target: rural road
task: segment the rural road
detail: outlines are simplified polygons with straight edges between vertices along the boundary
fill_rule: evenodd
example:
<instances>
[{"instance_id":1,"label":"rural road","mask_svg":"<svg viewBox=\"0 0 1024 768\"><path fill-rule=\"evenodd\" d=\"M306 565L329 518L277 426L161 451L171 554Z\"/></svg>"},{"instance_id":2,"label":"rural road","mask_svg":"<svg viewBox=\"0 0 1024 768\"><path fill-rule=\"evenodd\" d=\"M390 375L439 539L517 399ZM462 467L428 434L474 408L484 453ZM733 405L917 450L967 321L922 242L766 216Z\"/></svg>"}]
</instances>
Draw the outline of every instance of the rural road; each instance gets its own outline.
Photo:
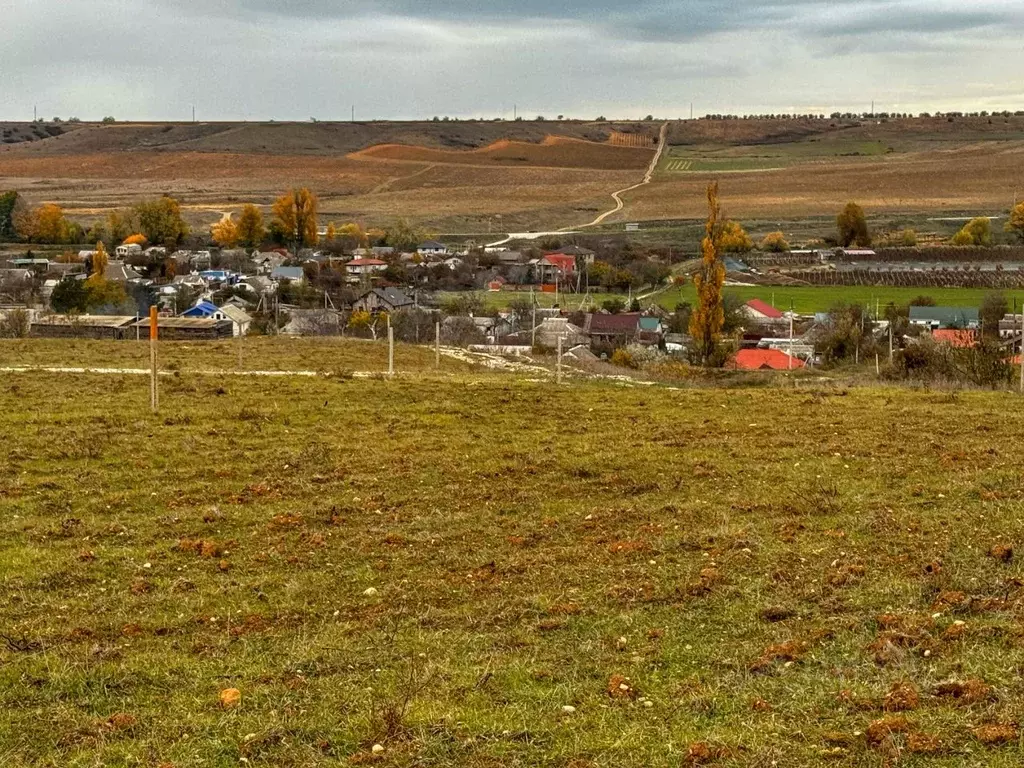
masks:
<instances>
[{"instance_id":1,"label":"rural road","mask_svg":"<svg viewBox=\"0 0 1024 768\"><path fill-rule=\"evenodd\" d=\"M625 205L621 195L646 185L650 183L664 150L666 143L667 131L669 123L665 122L662 126L659 133L659 141L656 153L641 182L615 192L611 195L616 202L616 206L612 209L601 214L590 223L582 225L581 228L587 228L596 226L612 215L622 210Z\"/></svg>"},{"instance_id":2,"label":"rural road","mask_svg":"<svg viewBox=\"0 0 1024 768\"><path fill-rule=\"evenodd\" d=\"M658 146L655 155L647 169L642 180L638 183L612 193L612 197L616 202L615 207L601 214L591 222L574 228L570 227L555 231L544 232L512 233L501 240L486 244L487 248L500 246L515 240L533 240L544 237L552 237L570 234L576 234L579 229L597 226L609 217L622 210L624 205L621 195L646 185L650 183L666 146L667 131L669 123L665 122L660 129Z\"/></svg>"}]
</instances>

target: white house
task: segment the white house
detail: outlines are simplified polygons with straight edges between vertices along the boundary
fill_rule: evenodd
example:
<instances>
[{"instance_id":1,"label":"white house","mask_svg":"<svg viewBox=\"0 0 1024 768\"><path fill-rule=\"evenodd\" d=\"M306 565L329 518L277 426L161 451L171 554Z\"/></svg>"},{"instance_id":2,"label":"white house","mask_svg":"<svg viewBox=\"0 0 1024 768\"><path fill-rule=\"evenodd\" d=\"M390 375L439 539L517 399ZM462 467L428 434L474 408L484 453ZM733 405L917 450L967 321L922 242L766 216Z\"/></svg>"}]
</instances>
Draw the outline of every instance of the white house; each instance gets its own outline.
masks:
<instances>
[{"instance_id":1,"label":"white house","mask_svg":"<svg viewBox=\"0 0 1024 768\"><path fill-rule=\"evenodd\" d=\"M449 250L447 246L437 241L427 241L419 245L416 252L421 256L444 256L448 254Z\"/></svg>"},{"instance_id":2,"label":"white house","mask_svg":"<svg viewBox=\"0 0 1024 768\"><path fill-rule=\"evenodd\" d=\"M444 260L442 263L446 266L453 271L463 264L463 260L457 256L453 256Z\"/></svg>"},{"instance_id":3,"label":"white house","mask_svg":"<svg viewBox=\"0 0 1024 768\"><path fill-rule=\"evenodd\" d=\"M388 266L387 262L379 259L367 258L358 258L350 261L346 264L346 269L349 275L368 275L383 272L387 270Z\"/></svg>"}]
</instances>

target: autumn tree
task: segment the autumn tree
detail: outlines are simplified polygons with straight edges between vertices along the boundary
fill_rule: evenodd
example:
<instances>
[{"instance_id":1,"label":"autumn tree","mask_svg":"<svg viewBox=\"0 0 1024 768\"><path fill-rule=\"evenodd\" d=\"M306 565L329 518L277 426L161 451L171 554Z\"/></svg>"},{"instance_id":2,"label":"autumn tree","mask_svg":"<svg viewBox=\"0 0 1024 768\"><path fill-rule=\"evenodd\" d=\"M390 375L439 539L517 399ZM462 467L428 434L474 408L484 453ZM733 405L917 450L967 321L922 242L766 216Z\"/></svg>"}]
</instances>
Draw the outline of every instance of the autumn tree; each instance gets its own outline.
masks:
<instances>
[{"instance_id":1,"label":"autumn tree","mask_svg":"<svg viewBox=\"0 0 1024 768\"><path fill-rule=\"evenodd\" d=\"M952 239L952 244L958 246L990 246L992 242L991 223L989 219L985 217L977 217L968 222Z\"/></svg>"},{"instance_id":2,"label":"autumn tree","mask_svg":"<svg viewBox=\"0 0 1024 768\"><path fill-rule=\"evenodd\" d=\"M308 188L296 188L277 199L272 208L274 219L272 227L286 242L292 244L295 250L316 245L318 238L318 199Z\"/></svg>"},{"instance_id":3,"label":"autumn tree","mask_svg":"<svg viewBox=\"0 0 1024 768\"><path fill-rule=\"evenodd\" d=\"M64 215L63 210L56 204L48 203L40 206L33 211L32 218L32 233L26 233L29 238L37 242L46 243L64 243L69 240L70 226Z\"/></svg>"},{"instance_id":4,"label":"autumn tree","mask_svg":"<svg viewBox=\"0 0 1024 768\"><path fill-rule=\"evenodd\" d=\"M731 220L723 223L719 244L720 250L725 253L746 253L753 249L753 242L747 233L739 223Z\"/></svg>"},{"instance_id":5,"label":"autumn tree","mask_svg":"<svg viewBox=\"0 0 1024 768\"><path fill-rule=\"evenodd\" d=\"M104 279L107 267L109 263L109 256L103 243L98 242L94 253L91 258L90 278L97 277Z\"/></svg>"},{"instance_id":6,"label":"autumn tree","mask_svg":"<svg viewBox=\"0 0 1024 768\"><path fill-rule=\"evenodd\" d=\"M342 225L337 231L337 237L346 251L351 251L357 248L364 248L368 246L369 241L367 233L360 224L352 222Z\"/></svg>"},{"instance_id":7,"label":"autumn tree","mask_svg":"<svg viewBox=\"0 0 1024 768\"><path fill-rule=\"evenodd\" d=\"M140 233L135 233L125 238L123 242L124 245L138 245L144 248L148 243L146 236Z\"/></svg>"},{"instance_id":8,"label":"autumn tree","mask_svg":"<svg viewBox=\"0 0 1024 768\"><path fill-rule=\"evenodd\" d=\"M336 237L337 233L337 229L335 224L332 220L328 225L326 229L325 236L325 241L329 243L333 243Z\"/></svg>"},{"instance_id":9,"label":"autumn tree","mask_svg":"<svg viewBox=\"0 0 1024 768\"><path fill-rule=\"evenodd\" d=\"M229 214L211 227L211 232L213 240L222 248L234 248L238 243L240 238L239 227Z\"/></svg>"},{"instance_id":10,"label":"autumn tree","mask_svg":"<svg viewBox=\"0 0 1024 768\"><path fill-rule=\"evenodd\" d=\"M697 305L690 316L689 329L693 341L691 354L694 361L706 366L722 363L719 344L724 318L722 292L725 276L725 269L719 252L719 240L721 235L720 212L717 182L712 182L707 189L707 198L709 210L702 247L702 262L699 272L693 277L697 296Z\"/></svg>"},{"instance_id":11,"label":"autumn tree","mask_svg":"<svg viewBox=\"0 0 1024 768\"><path fill-rule=\"evenodd\" d=\"M245 247L254 248L258 247L263 241L265 234L264 218L260 209L252 204L246 204L242 209L237 227L238 233L238 242Z\"/></svg>"},{"instance_id":12,"label":"autumn tree","mask_svg":"<svg viewBox=\"0 0 1024 768\"><path fill-rule=\"evenodd\" d=\"M782 231L777 231L767 234L761 242L759 248L761 251L778 253L790 251L790 245L786 240Z\"/></svg>"},{"instance_id":13,"label":"autumn tree","mask_svg":"<svg viewBox=\"0 0 1024 768\"><path fill-rule=\"evenodd\" d=\"M1011 210L1009 219L1005 226L1005 231L1009 232L1015 235L1020 241L1024 242L1024 201L1015 205ZM2 219L0 219L0 227L2 227ZM2 210L0 210L0 216L2 216Z\"/></svg>"},{"instance_id":14,"label":"autumn tree","mask_svg":"<svg viewBox=\"0 0 1024 768\"><path fill-rule=\"evenodd\" d=\"M166 195L156 199L142 202L133 207L133 212L138 224L138 230L145 235L149 242L162 244L170 248L176 248L181 241L188 233L189 229L182 216L180 203L175 199Z\"/></svg>"},{"instance_id":15,"label":"autumn tree","mask_svg":"<svg viewBox=\"0 0 1024 768\"><path fill-rule=\"evenodd\" d=\"M859 205L853 202L849 202L837 217L838 243L844 248L854 244L860 247L870 247L872 241L864 211Z\"/></svg>"}]
</instances>

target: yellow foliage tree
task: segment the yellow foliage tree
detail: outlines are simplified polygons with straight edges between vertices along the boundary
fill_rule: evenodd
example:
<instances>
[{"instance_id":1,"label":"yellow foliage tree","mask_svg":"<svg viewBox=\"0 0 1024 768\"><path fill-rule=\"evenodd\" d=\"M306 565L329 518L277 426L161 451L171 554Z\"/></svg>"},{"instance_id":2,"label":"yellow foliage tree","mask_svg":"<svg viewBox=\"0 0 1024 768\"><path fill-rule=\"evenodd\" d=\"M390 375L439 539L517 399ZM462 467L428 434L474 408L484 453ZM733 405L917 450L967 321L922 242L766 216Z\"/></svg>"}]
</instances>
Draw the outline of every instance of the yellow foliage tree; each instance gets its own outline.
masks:
<instances>
[{"instance_id":1,"label":"yellow foliage tree","mask_svg":"<svg viewBox=\"0 0 1024 768\"><path fill-rule=\"evenodd\" d=\"M991 223L989 219L985 217L977 217L968 222L952 239L953 245L962 246L988 246L992 245Z\"/></svg>"},{"instance_id":2,"label":"yellow foliage tree","mask_svg":"<svg viewBox=\"0 0 1024 768\"><path fill-rule=\"evenodd\" d=\"M790 245L786 240L783 232L778 231L766 234L759 247L761 251L770 252L786 252L790 250Z\"/></svg>"},{"instance_id":3,"label":"yellow foliage tree","mask_svg":"<svg viewBox=\"0 0 1024 768\"><path fill-rule=\"evenodd\" d=\"M333 221L328 224L326 229L325 238L325 242L332 243L335 239L337 232L336 226Z\"/></svg>"},{"instance_id":4,"label":"yellow foliage tree","mask_svg":"<svg viewBox=\"0 0 1024 768\"><path fill-rule=\"evenodd\" d=\"M1024 241L1024 201L1014 206L1010 213L1010 217L1005 227L1005 231L1015 234L1020 241Z\"/></svg>"},{"instance_id":5,"label":"yellow foliage tree","mask_svg":"<svg viewBox=\"0 0 1024 768\"><path fill-rule=\"evenodd\" d=\"M136 233L131 235L124 239L123 244L126 245L138 245L142 247L146 246L148 242L146 236L140 233Z\"/></svg>"},{"instance_id":6,"label":"yellow foliage tree","mask_svg":"<svg viewBox=\"0 0 1024 768\"><path fill-rule=\"evenodd\" d=\"M273 226L286 240L294 245L295 249L315 246L318 240L318 198L307 188L296 188L277 199L272 208L274 218Z\"/></svg>"},{"instance_id":7,"label":"yellow foliage tree","mask_svg":"<svg viewBox=\"0 0 1024 768\"><path fill-rule=\"evenodd\" d=\"M702 365L720 364L719 343L724 322L724 311L722 292L725 276L725 269L719 251L719 240L722 228L719 222L718 182L713 182L706 188L709 213L706 223L705 236L702 242L702 263L700 271L693 277L697 295L697 305L690 316L689 329L693 342L692 357Z\"/></svg>"},{"instance_id":8,"label":"yellow foliage tree","mask_svg":"<svg viewBox=\"0 0 1024 768\"><path fill-rule=\"evenodd\" d=\"M237 227L238 231L238 242L246 247L255 248L262 243L265 233L264 218L260 209L252 204L246 204L242 209Z\"/></svg>"},{"instance_id":9,"label":"yellow foliage tree","mask_svg":"<svg viewBox=\"0 0 1024 768\"><path fill-rule=\"evenodd\" d=\"M342 242L346 250L352 250L356 248L364 248L368 246L369 242L369 238L366 232L360 224L352 222L345 224L338 229L337 236Z\"/></svg>"},{"instance_id":10,"label":"yellow foliage tree","mask_svg":"<svg viewBox=\"0 0 1024 768\"><path fill-rule=\"evenodd\" d=\"M222 248L233 248L238 244L240 237L239 228L230 215L217 222L211 228L212 239Z\"/></svg>"},{"instance_id":11,"label":"yellow foliage tree","mask_svg":"<svg viewBox=\"0 0 1024 768\"><path fill-rule=\"evenodd\" d=\"M60 207L51 203L40 205L32 214L32 228L31 239L45 243L65 243L69 238L69 225Z\"/></svg>"},{"instance_id":12,"label":"yellow foliage tree","mask_svg":"<svg viewBox=\"0 0 1024 768\"><path fill-rule=\"evenodd\" d=\"M94 253L91 260L91 272L90 279L95 278L101 280L105 279L106 270L109 263L109 256L103 243L98 242Z\"/></svg>"},{"instance_id":13,"label":"yellow foliage tree","mask_svg":"<svg viewBox=\"0 0 1024 768\"><path fill-rule=\"evenodd\" d=\"M747 233L739 223L731 220L725 222L722 228L719 244L721 251L727 253L742 253L749 252L753 247L753 242Z\"/></svg>"}]
</instances>

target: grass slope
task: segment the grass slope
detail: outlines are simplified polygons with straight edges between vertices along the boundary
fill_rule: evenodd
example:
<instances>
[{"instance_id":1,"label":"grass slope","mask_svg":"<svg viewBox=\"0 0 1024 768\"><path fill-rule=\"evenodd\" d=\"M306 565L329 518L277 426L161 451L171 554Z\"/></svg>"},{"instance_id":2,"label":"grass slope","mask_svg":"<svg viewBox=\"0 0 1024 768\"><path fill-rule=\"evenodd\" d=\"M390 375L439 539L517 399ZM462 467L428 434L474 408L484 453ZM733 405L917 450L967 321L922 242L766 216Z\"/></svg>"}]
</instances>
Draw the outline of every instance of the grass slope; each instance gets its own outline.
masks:
<instances>
[{"instance_id":1,"label":"grass slope","mask_svg":"<svg viewBox=\"0 0 1024 768\"><path fill-rule=\"evenodd\" d=\"M0 387L0 584L0 763L13 766L140 765L332 764L525 766L812 765L1018 765L1022 754L1013 724L1024 718L1021 566L987 555L993 544L1019 543L1023 416L1013 396L878 390L674 390L579 382L563 388L501 376L372 381L287 379L212 380L183 373L165 386L161 417L149 417L144 379L86 375L6 374ZM218 696L229 687L241 691L241 704L224 710Z\"/></svg>"}]
</instances>

